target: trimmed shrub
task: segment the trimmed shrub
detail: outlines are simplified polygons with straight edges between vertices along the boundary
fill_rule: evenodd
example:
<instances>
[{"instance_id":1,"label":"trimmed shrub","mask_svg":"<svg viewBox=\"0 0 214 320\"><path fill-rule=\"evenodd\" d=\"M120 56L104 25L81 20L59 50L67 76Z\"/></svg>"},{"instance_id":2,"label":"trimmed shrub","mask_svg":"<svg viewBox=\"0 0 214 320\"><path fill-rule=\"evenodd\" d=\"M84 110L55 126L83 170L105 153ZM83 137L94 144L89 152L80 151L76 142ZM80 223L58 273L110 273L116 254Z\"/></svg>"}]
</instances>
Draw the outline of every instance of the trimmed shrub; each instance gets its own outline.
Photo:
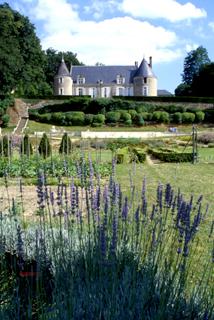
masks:
<instances>
[{"instance_id":1,"label":"trimmed shrub","mask_svg":"<svg viewBox=\"0 0 214 320\"><path fill-rule=\"evenodd\" d=\"M64 116L66 115L60 112L54 112L56 113L52 113L51 118L51 122L54 124L59 125L63 125L67 124L65 119L66 117Z\"/></svg>"},{"instance_id":2,"label":"trimmed shrub","mask_svg":"<svg viewBox=\"0 0 214 320\"><path fill-rule=\"evenodd\" d=\"M6 157L10 157L12 154L12 143L11 139L8 135L4 135L2 139L0 145L0 155Z\"/></svg>"},{"instance_id":3,"label":"trimmed shrub","mask_svg":"<svg viewBox=\"0 0 214 320\"><path fill-rule=\"evenodd\" d=\"M182 123L182 113L180 112L174 112L176 113L172 114L171 119L173 123L180 124Z\"/></svg>"},{"instance_id":4,"label":"trimmed shrub","mask_svg":"<svg viewBox=\"0 0 214 320\"><path fill-rule=\"evenodd\" d=\"M197 111L195 114L195 121L199 123L203 122L205 118L205 113L202 111Z\"/></svg>"},{"instance_id":5,"label":"trimmed shrub","mask_svg":"<svg viewBox=\"0 0 214 320\"><path fill-rule=\"evenodd\" d=\"M130 151L130 155L132 158L132 160L134 160L139 163L144 163L146 159L146 156L145 149L139 148L131 148Z\"/></svg>"},{"instance_id":6,"label":"trimmed shrub","mask_svg":"<svg viewBox=\"0 0 214 320\"><path fill-rule=\"evenodd\" d=\"M73 126L80 126L84 125L85 120L85 116L84 112L78 111L74 112L69 113L69 116Z\"/></svg>"},{"instance_id":7,"label":"trimmed shrub","mask_svg":"<svg viewBox=\"0 0 214 320\"><path fill-rule=\"evenodd\" d=\"M182 123L187 123L185 124L192 123L195 121L195 114L193 113L188 112L184 112L183 114L182 112Z\"/></svg>"},{"instance_id":8,"label":"trimmed shrub","mask_svg":"<svg viewBox=\"0 0 214 320\"><path fill-rule=\"evenodd\" d=\"M67 132L65 132L62 138L59 149L59 153L62 154L70 154L71 152L72 146L71 142L70 137L69 137Z\"/></svg>"},{"instance_id":9,"label":"trimmed shrub","mask_svg":"<svg viewBox=\"0 0 214 320\"><path fill-rule=\"evenodd\" d=\"M149 148L148 151L148 152L156 158L164 162L192 162L193 157L191 152L180 152L175 150L165 149L153 149Z\"/></svg>"},{"instance_id":10,"label":"trimmed shrub","mask_svg":"<svg viewBox=\"0 0 214 320\"><path fill-rule=\"evenodd\" d=\"M133 121L136 116L137 115L137 111L132 109L129 109L128 112L131 116L131 118Z\"/></svg>"},{"instance_id":11,"label":"trimmed shrub","mask_svg":"<svg viewBox=\"0 0 214 320\"><path fill-rule=\"evenodd\" d=\"M29 136L26 134L22 140L21 143L20 150L21 154L23 154L27 156L28 157L29 157L33 154L33 150L32 145L30 141Z\"/></svg>"},{"instance_id":12,"label":"trimmed shrub","mask_svg":"<svg viewBox=\"0 0 214 320\"><path fill-rule=\"evenodd\" d=\"M147 121L151 121L152 117L152 113L146 112L142 112L141 114L144 120Z\"/></svg>"},{"instance_id":13,"label":"trimmed shrub","mask_svg":"<svg viewBox=\"0 0 214 320\"><path fill-rule=\"evenodd\" d=\"M107 112L106 115L106 122L109 123L113 123L113 124L117 123L120 119L120 112L114 111L109 111L111 112Z\"/></svg>"},{"instance_id":14,"label":"trimmed shrub","mask_svg":"<svg viewBox=\"0 0 214 320\"><path fill-rule=\"evenodd\" d=\"M158 123L169 123L170 119L169 117L169 113L164 111L157 111L153 112L152 116L152 120Z\"/></svg>"},{"instance_id":15,"label":"trimmed shrub","mask_svg":"<svg viewBox=\"0 0 214 320\"><path fill-rule=\"evenodd\" d=\"M127 120L131 120L131 116L130 113L129 113L126 111L120 111L120 121L125 123Z\"/></svg>"},{"instance_id":16,"label":"trimmed shrub","mask_svg":"<svg viewBox=\"0 0 214 320\"><path fill-rule=\"evenodd\" d=\"M94 115L92 114L85 114L85 125L91 125L93 123Z\"/></svg>"},{"instance_id":17,"label":"trimmed shrub","mask_svg":"<svg viewBox=\"0 0 214 320\"><path fill-rule=\"evenodd\" d=\"M144 120L142 115L141 114L137 114L134 119L134 123L139 126L143 126L144 124Z\"/></svg>"},{"instance_id":18,"label":"trimmed shrub","mask_svg":"<svg viewBox=\"0 0 214 320\"><path fill-rule=\"evenodd\" d=\"M124 123L124 125L129 126L133 125L132 124L132 120L130 118L128 121L127 119Z\"/></svg>"},{"instance_id":19,"label":"trimmed shrub","mask_svg":"<svg viewBox=\"0 0 214 320\"><path fill-rule=\"evenodd\" d=\"M105 122L105 115L103 114L96 114L98 115L94 115L93 120L93 125L95 123L100 125L101 127Z\"/></svg>"},{"instance_id":20,"label":"trimmed shrub","mask_svg":"<svg viewBox=\"0 0 214 320\"><path fill-rule=\"evenodd\" d=\"M38 149L40 155L44 158L46 158L50 156L51 154L51 146L48 138L46 133L44 133L40 142Z\"/></svg>"}]
</instances>

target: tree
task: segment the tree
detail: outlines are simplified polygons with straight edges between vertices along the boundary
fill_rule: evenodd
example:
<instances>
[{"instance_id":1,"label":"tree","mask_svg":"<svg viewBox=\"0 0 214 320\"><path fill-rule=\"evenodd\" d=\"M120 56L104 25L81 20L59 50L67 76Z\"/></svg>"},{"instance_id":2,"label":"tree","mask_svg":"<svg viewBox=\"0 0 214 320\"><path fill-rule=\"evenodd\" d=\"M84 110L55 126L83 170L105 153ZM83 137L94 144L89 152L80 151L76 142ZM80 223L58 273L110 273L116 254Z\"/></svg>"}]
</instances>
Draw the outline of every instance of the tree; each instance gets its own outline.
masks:
<instances>
[{"instance_id":1,"label":"tree","mask_svg":"<svg viewBox=\"0 0 214 320\"><path fill-rule=\"evenodd\" d=\"M39 150L40 155L44 158L46 158L50 156L51 152L51 146L48 138L46 134L47 133L44 133L40 142L38 150Z\"/></svg>"},{"instance_id":2,"label":"tree","mask_svg":"<svg viewBox=\"0 0 214 320\"><path fill-rule=\"evenodd\" d=\"M29 19L16 11L11 9L7 3L0 5L0 85L0 94L6 94L11 93L12 90L19 94L32 95L44 94L50 91L50 85L47 88L44 70L45 55L41 48L40 41L36 35L34 26L30 23Z\"/></svg>"},{"instance_id":3,"label":"tree","mask_svg":"<svg viewBox=\"0 0 214 320\"><path fill-rule=\"evenodd\" d=\"M214 82L214 63L210 63L210 64L203 66L199 72L198 75L194 76L192 84L192 91L195 96L206 96L204 97L210 96L214 96L213 84Z\"/></svg>"},{"instance_id":4,"label":"tree","mask_svg":"<svg viewBox=\"0 0 214 320\"><path fill-rule=\"evenodd\" d=\"M26 134L23 139L22 139L20 148L21 154L25 154L28 157L33 154L33 150L32 145L30 141L29 136Z\"/></svg>"},{"instance_id":5,"label":"tree","mask_svg":"<svg viewBox=\"0 0 214 320\"><path fill-rule=\"evenodd\" d=\"M210 59L209 59L207 51L203 46L199 46L198 48L189 52L186 57L184 61L184 68L182 76L183 83L189 85L191 85L193 80L193 77L197 75L198 75L199 72L202 66L203 66L210 63Z\"/></svg>"},{"instance_id":6,"label":"tree","mask_svg":"<svg viewBox=\"0 0 214 320\"><path fill-rule=\"evenodd\" d=\"M71 153L72 147L71 141L69 136L68 136L67 132L65 132L62 138L59 150L59 153L63 154L67 154L67 155Z\"/></svg>"}]
</instances>

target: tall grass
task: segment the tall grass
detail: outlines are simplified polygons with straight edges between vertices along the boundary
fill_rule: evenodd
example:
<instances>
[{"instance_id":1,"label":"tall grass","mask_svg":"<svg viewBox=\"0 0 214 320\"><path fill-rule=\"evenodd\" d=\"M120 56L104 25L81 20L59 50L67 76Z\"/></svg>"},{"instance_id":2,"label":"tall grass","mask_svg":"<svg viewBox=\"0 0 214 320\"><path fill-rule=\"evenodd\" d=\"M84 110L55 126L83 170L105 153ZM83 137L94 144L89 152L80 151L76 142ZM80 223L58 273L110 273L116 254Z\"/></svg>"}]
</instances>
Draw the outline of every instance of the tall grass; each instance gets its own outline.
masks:
<instances>
[{"instance_id":1,"label":"tall grass","mask_svg":"<svg viewBox=\"0 0 214 320\"><path fill-rule=\"evenodd\" d=\"M124 194L115 177L115 165L114 161L109 179L102 180L98 174L94 172L92 162L82 157L77 172L77 176L71 176L67 184L59 178L56 190L47 185L46 171L40 170L38 174L37 191L37 200L38 206L36 214L37 219L34 224L24 222L11 204L9 212L1 212L0 221L0 319L42 319L46 320L59 319L172 319L214 319L213 260L213 224L205 239L204 250L209 250L209 255L204 258L198 245L200 230L207 218L208 212L207 208L202 210L202 197L185 199L180 190L174 191L169 183L165 185L158 184L154 203L148 202L146 180L142 180L142 191L139 196L132 183L128 194ZM36 268L31 276L22 278L28 267L33 265L32 260ZM7 259L8 251L10 255L9 265ZM194 268L197 262L198 268Z\"/></svg>"}]
</instances>

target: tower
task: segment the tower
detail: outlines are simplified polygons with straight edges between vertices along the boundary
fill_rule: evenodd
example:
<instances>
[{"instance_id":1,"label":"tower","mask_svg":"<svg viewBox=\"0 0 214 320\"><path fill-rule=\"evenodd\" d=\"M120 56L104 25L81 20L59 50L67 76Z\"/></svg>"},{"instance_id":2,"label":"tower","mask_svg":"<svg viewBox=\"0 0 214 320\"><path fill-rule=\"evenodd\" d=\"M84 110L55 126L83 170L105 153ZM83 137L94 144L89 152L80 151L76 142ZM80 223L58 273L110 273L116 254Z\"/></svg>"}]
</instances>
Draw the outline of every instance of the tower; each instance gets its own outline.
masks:
<instances>
[{"instance_id":1,"label":"tower","mask_svg":"<svg viewBox=\"0 0 214 320\"><path fill-rule=\"evenodd\" d=\"M143 59L140 65L137 69L136 72L133 77L133 84L134 96L157 96L157 79L153 72L152 67L152 57L150 57L149 65L147 62L143 57Z\"/></svg>"},{"instance_id":2,"label":"tower","mask_svg":"<svg viewBox=\"0 0 214 320\"><path fill-rule=\"evenodd\" d=\"M73 81L70 74L68 69L62 56L62 60L58 70L58 72L54 78L54 94L57 95L72 95Z\"/></svg>"}]
</instances>

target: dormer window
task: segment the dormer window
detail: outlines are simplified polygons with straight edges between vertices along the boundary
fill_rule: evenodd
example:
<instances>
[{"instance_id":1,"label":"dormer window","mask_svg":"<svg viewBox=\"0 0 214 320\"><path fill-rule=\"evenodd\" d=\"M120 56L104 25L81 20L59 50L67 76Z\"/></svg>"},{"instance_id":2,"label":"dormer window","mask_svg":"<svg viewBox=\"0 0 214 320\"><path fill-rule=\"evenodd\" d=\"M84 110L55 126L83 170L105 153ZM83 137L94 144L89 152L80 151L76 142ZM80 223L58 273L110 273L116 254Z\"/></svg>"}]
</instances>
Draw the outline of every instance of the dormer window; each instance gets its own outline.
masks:
<instances>
[{"instance_id":1,"label":"dormer window","mask_svg":"<svg viewBox=\"0 0 214 320\"><path fill-rule=\"evenodd\" d=\"M77 84L85 84L85 77L81 75L78 75L77 78Z\"/></svg>"},{"instance_id":2,"label":"dormer window","mask_svg":"<svg viewBox=\"0 0 214 320\"><path fill-rule=\"evenodd\" d=\"M117 75L116 79L116 83L121 85L122 84L126 83L125 82L125 77L124 77L121 75Z\"/></svg>"}]
</instances>

